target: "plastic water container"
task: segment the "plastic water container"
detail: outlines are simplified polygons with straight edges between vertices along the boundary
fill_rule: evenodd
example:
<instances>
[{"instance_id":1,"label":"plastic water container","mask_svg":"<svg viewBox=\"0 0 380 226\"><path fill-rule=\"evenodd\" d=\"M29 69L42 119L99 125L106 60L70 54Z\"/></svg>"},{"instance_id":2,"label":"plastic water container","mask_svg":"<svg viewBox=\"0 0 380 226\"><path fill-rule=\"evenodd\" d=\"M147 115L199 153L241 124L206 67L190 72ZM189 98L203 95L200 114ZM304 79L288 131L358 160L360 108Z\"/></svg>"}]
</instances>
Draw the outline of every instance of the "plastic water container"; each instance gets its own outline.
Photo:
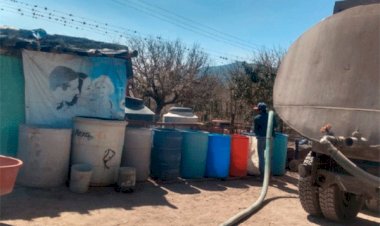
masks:
<instances>
[{"instance_id":1,"label":"plastic water container","mask_svg":"<svg viewBox=\"0 0 380 226\"><path fill-rule=\"evenodd\" d=\"M84 164L75 164L71 166L70 183L70 187L69 187L72 192L79 193L86 193L88 190L92 174L92 166L89 164L82 163Z\"/></svg>"},{"instance_id":2,"label":"plastic water container","mask_svg":"<svg viewBox=\"0 0 380 226\"><path fill-rule=\"evenodd\" d=\"M93 171L90 183L91 186L106 186L116 182L120 165L124 141L125 128L127 123L124 121L111 120L92 118L76 117L74 121L72 159L71 164L84 163L92 165Z\"/></svg>"},{"instance_id":3,"label":"plastic water container","mask_svg":"<svg viewBox=\"0 0 380 226\"><path fill-rule=\"evenodd\" d=\"M119 170L118 178L117 183L118 189L121 191L132 191L135 185L136 181L136 169L132 167L120 167Z\"/></svg>"},{"instance_id":4,"label":"plastic water container","mask_svg":"<svg viewBox=\"0 0 380 226\"><path fill-rule=\"evenodd\" d=\"M286 161L287 157L287 151L288 135L280 133L276 133L275 136L273 143L273 147L272 164L272 171L273 175L278 175L280 176L285 174Z\"/></svg>"},{"instance_id":5,"label":"plastic water container","mask_svg":"<svg viewBox=\"0 0 380 226\"><path fill-rule=\"evenodd\" d=\"M14 158L6 156L0 155L0 196L5 195L12 192L19 170L23 163L21 160Z\"/></svg>"},{"instance_id":6,"label":"plastic water container","mask_svg":"<svg viewBox=\"0 0 380 226\"><path fill-rule=\"evenodd\" d=\"M206 167L206 176L209 177L224 178L228 177L229 172L230 156L231 139L230 135L216 134L209 134L208 147Z\"/></svg>"},{"instance_id":7,"label":"plastic water container","mask_svg":"<svg viewBox=\"0 0 380 226\"><path fill-rule=\"evenodd\" d=\"M193 114L193 112L191 108L183 107L171 107L169 110L169 112L163 115L163 122L170 123L195 123L198 121L198 117L197 116Z\"/></svg>"},{"instance_id":8,"label":"plastic water container","mask_svg":"<svg viewBox=\"0 0 380 226\"><path fill-rule=\"evenodd\" d=\"M205 174L206 164L208 145L208 133L200 131L183 131L182 153L181 156L181 167L180 174L182 178L202 178Z\"/></svg>"},{"instance_id":9,"label":"plastic water container","mask_svg":"<svg viewBox=\"0 0 380 226\"><path fill-rule=\"evenodd\" d=\"M154 129L153 134L153 143L151 151L151 163L150 167L151 171L151 176L158 179L165 180L169 180L176 179L180 174L181 148L182 150L182 134L179 130L173 129L169 129L166 128L162 129Z\"/></svg>"},{"instance_id":10,"label":"plastic water container","mask_svg":"<svg viewBox=\"0 0 380 226\"><path fill-rule=\"evenodd\" d=\"M149 177L150 171L151 145L152 147L152 129L146 128L131 127L127 127L125 134L124 145L121 164L122 167L134 167L136 170L136 181L145 181Z\"/></svg>"},{"instance_id":11,"label":"plastic water container","mask_svg":"<svg viewBox=\"0 0 380 226\"><path fill-rule=\"evenodd\" d=\"M136 98L127 96L126 98L125 96L125 118L134 122L129 123L128 127L133 126L134 123L139 122L138 124L142 125L142 122L148 123L152 123L154 121L155 117L155 116L154 112L144 105L143 100Z\"/></svg>"},{"instance_id":12,"label":"plastic water container","mask_svg":"<svg viewBox=\"0 0 380 226\"><path fill-rule=\"evenodd\" d=\"M20 170L17 179L17 183L26 186L42 188L54 187L62 185L67 181L68 177L70 156L71 136L72 132L71 129L57 129L27 125L20 125L19 129L18 152L17 157L25 163Z\"/></svg>"},{"instance_id":13,"label":"plastic water container","mask_svg":"<svg viewBox=\"0 0 380 226\"><path fill-rule=\"evenodd\" d=\"M232 135L231 142L231 151L230 170L229 172L230 176L246 176L247 172L247 160L248 156L249 138L246 136L235 134L236 135Z\"/></svg>"}]
</instances>

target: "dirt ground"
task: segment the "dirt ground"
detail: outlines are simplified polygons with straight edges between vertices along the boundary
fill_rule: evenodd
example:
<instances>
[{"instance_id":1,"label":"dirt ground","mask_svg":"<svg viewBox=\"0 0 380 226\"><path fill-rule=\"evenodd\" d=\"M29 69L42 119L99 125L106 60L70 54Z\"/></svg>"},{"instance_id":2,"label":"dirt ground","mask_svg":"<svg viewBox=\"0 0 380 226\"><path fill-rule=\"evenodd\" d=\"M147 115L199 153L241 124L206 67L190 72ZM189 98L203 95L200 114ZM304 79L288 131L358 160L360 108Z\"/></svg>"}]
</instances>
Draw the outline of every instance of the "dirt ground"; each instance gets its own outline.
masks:
<instances>
[{"instance_id":1,"label":"dirt ground","mask_svg":"<svg viewBox=\"0 0 380 226\"><path fill-rule=\"evenodd\" d=\"M67 187L63 187L46 190L17 186L11 194L1 197L1 210L0 225L101 225L155 225L217 225L223 222L233 215L255 202L259 195L262 181L257 177L247 177L240 179L230 179L224 181L217 179L182 181L159 183L152 181L137 184L134 193L116 193L112 187L92 187L86 194L77 194L70 192ZM302 208L298 199L297 180L298 174L289 172L285 176L272 177L269 190L262 208L240 225L334 225L380 225L380 216L366 211L361 212L353 222L342 224L332 223L324 219L309 216Z\"/></svg>"}]
</instances>

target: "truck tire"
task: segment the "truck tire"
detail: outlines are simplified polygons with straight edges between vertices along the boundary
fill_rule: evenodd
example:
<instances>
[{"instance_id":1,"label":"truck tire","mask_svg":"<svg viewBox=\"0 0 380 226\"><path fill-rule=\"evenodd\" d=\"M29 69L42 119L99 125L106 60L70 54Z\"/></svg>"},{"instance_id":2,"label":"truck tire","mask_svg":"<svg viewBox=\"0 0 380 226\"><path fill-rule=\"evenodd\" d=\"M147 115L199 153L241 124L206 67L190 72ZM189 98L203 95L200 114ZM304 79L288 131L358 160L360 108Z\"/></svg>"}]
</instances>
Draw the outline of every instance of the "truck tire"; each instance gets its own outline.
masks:
<instances>
[{"instance_id":1,"label":"truck tire","mask_svg":"<svg viewBox=\"0 0 380 226\"><path fill-rule=\"evenodd\" d=\"M313 186L311 178L311 176L309 175L305 177L299 177L299 181L298 185L299 191L299 198L302 206L305 211L311 215L318 216L322 215L321 209L319 203L319 197L318 188L317 186ZM311 151L306 157L303 163L303 165L311 166L313 163L314 159L315 158L311 156Z\"/></svg>"},{"instance_id":2,"label":"truck tire","mask_svg":"<svg viewBox=\"0 0 380 226\"><path fill-rule=\"evenodd\" d=\"M335 221L339 222L346 221L350 220L356 217L356 216L363 206L364 200L362 197L354 194L342 191L337 185L333 185L325 189L321 188L319 190L319 201L322 212L325 218Z\"/></svg>"}]
</instances>

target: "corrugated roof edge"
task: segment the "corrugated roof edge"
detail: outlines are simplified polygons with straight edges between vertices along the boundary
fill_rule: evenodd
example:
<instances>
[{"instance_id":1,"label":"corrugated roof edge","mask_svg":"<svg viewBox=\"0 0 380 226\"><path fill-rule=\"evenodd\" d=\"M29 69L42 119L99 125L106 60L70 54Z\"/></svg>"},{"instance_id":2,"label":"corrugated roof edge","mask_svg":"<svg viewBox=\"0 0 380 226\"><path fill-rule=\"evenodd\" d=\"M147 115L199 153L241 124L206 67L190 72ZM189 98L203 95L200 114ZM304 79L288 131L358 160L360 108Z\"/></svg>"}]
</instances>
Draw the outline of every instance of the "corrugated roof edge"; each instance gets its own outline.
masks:
<instances>
[{"instance_id":1,"label":"corrugated roof edge","mask_svg":"<svg viewBox=\"0 0 380 226\"><path fill-rule=\"evenodd\" d=\"M9 51L10 54L16 50L25 49L47 52L62 53L70 53L82 56L102 56L126 59L129 59L137 55L137 51L129 52L129 51L127 46L96 41L91 40L84 38L75 37L60 35L48 35L45 30L41 29L27 30L0 26L0 46L3 53Z\"/></svg>"}]
</instances>

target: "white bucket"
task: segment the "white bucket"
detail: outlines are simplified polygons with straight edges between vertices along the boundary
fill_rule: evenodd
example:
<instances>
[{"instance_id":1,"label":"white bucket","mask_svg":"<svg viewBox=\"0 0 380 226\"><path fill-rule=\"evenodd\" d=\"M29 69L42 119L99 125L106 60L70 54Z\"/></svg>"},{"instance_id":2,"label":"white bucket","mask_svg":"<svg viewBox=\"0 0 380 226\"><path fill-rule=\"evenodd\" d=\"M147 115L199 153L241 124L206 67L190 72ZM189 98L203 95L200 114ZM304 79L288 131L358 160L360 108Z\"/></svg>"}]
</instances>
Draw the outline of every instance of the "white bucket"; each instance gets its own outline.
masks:
<instances>
[{"instance_id":1,"label":"white bucket","mask_svg":"<svg viewBox=\"0 0 380 226\"><path fill-rule=\"evenodd\" d=\"M150 171L151 146L152 142L152 130L148 128L141 128L127 127L125 132L124 147L122 157L121 166L135 167L136 171L136 181L145 181L149 177Z\"/></svg>"},{"instance_id":2,"label":"white bucket","mask_svg":"<svg viewBox=\"0 0 380 226\"><path fill-rule=\"evenodd\" d=\"M17 179L17 183L26 186L42 188L54 187L63 185L67 180L69 169L71 137L71 129L61 129L45 128L29 125L20 125L19 129L18 148L18 152L17 157L25 163L20 170Z\"/></svg>"},{"instance_id":3,"label":"white bucket","mask_svg":"<svg viewBox=\"0 0 380 226\"><path fill-rule=\"evenodd\" d=\"M90 183L91 186L107 186L116 182L118 174L118 170L120 166L122 150L123 149L125 128L127 123L125 121L107 120L91 118L76 117L74 120L73 141L72 158L72 164L81 163L87 163L92 165L93 169L93 174Z\"/></svg>"},{"instance_id":4,"label":"white bucket","mask_svg":"<svg viewBox=\"0 0 380 226\"><path fill-rule=\"evenodd\" d=\"M254 136L249 136L249 150L247 163L247 171L248 175L260 175L259 166L259 159L257 147L257 138Z\"/></svg>"},{"instance_id":5,"label":"white bucket","mask_svg":"<svg viewBox=\"0 0 380 226\"><path fill-rule=\"evenodd\" d=\"M88 189L90 182L92 174L92 166L89 164L75 164L71 166L70 185L69 189L73 192L78 193L84 193L88 191Z\"/></svg>"},{"instance_id":6,"label":"white bucket","mask_svg":"<svg viewBox=\"0 0 380 226\"><path fill-rule=\"evenodd\" d=\"M136 178L136 172L135 168L131 167L120 167L119 170L118 178L117 183L118 186L123 189L132 188L135 186Z\"/></svg>"}]
</instances>

